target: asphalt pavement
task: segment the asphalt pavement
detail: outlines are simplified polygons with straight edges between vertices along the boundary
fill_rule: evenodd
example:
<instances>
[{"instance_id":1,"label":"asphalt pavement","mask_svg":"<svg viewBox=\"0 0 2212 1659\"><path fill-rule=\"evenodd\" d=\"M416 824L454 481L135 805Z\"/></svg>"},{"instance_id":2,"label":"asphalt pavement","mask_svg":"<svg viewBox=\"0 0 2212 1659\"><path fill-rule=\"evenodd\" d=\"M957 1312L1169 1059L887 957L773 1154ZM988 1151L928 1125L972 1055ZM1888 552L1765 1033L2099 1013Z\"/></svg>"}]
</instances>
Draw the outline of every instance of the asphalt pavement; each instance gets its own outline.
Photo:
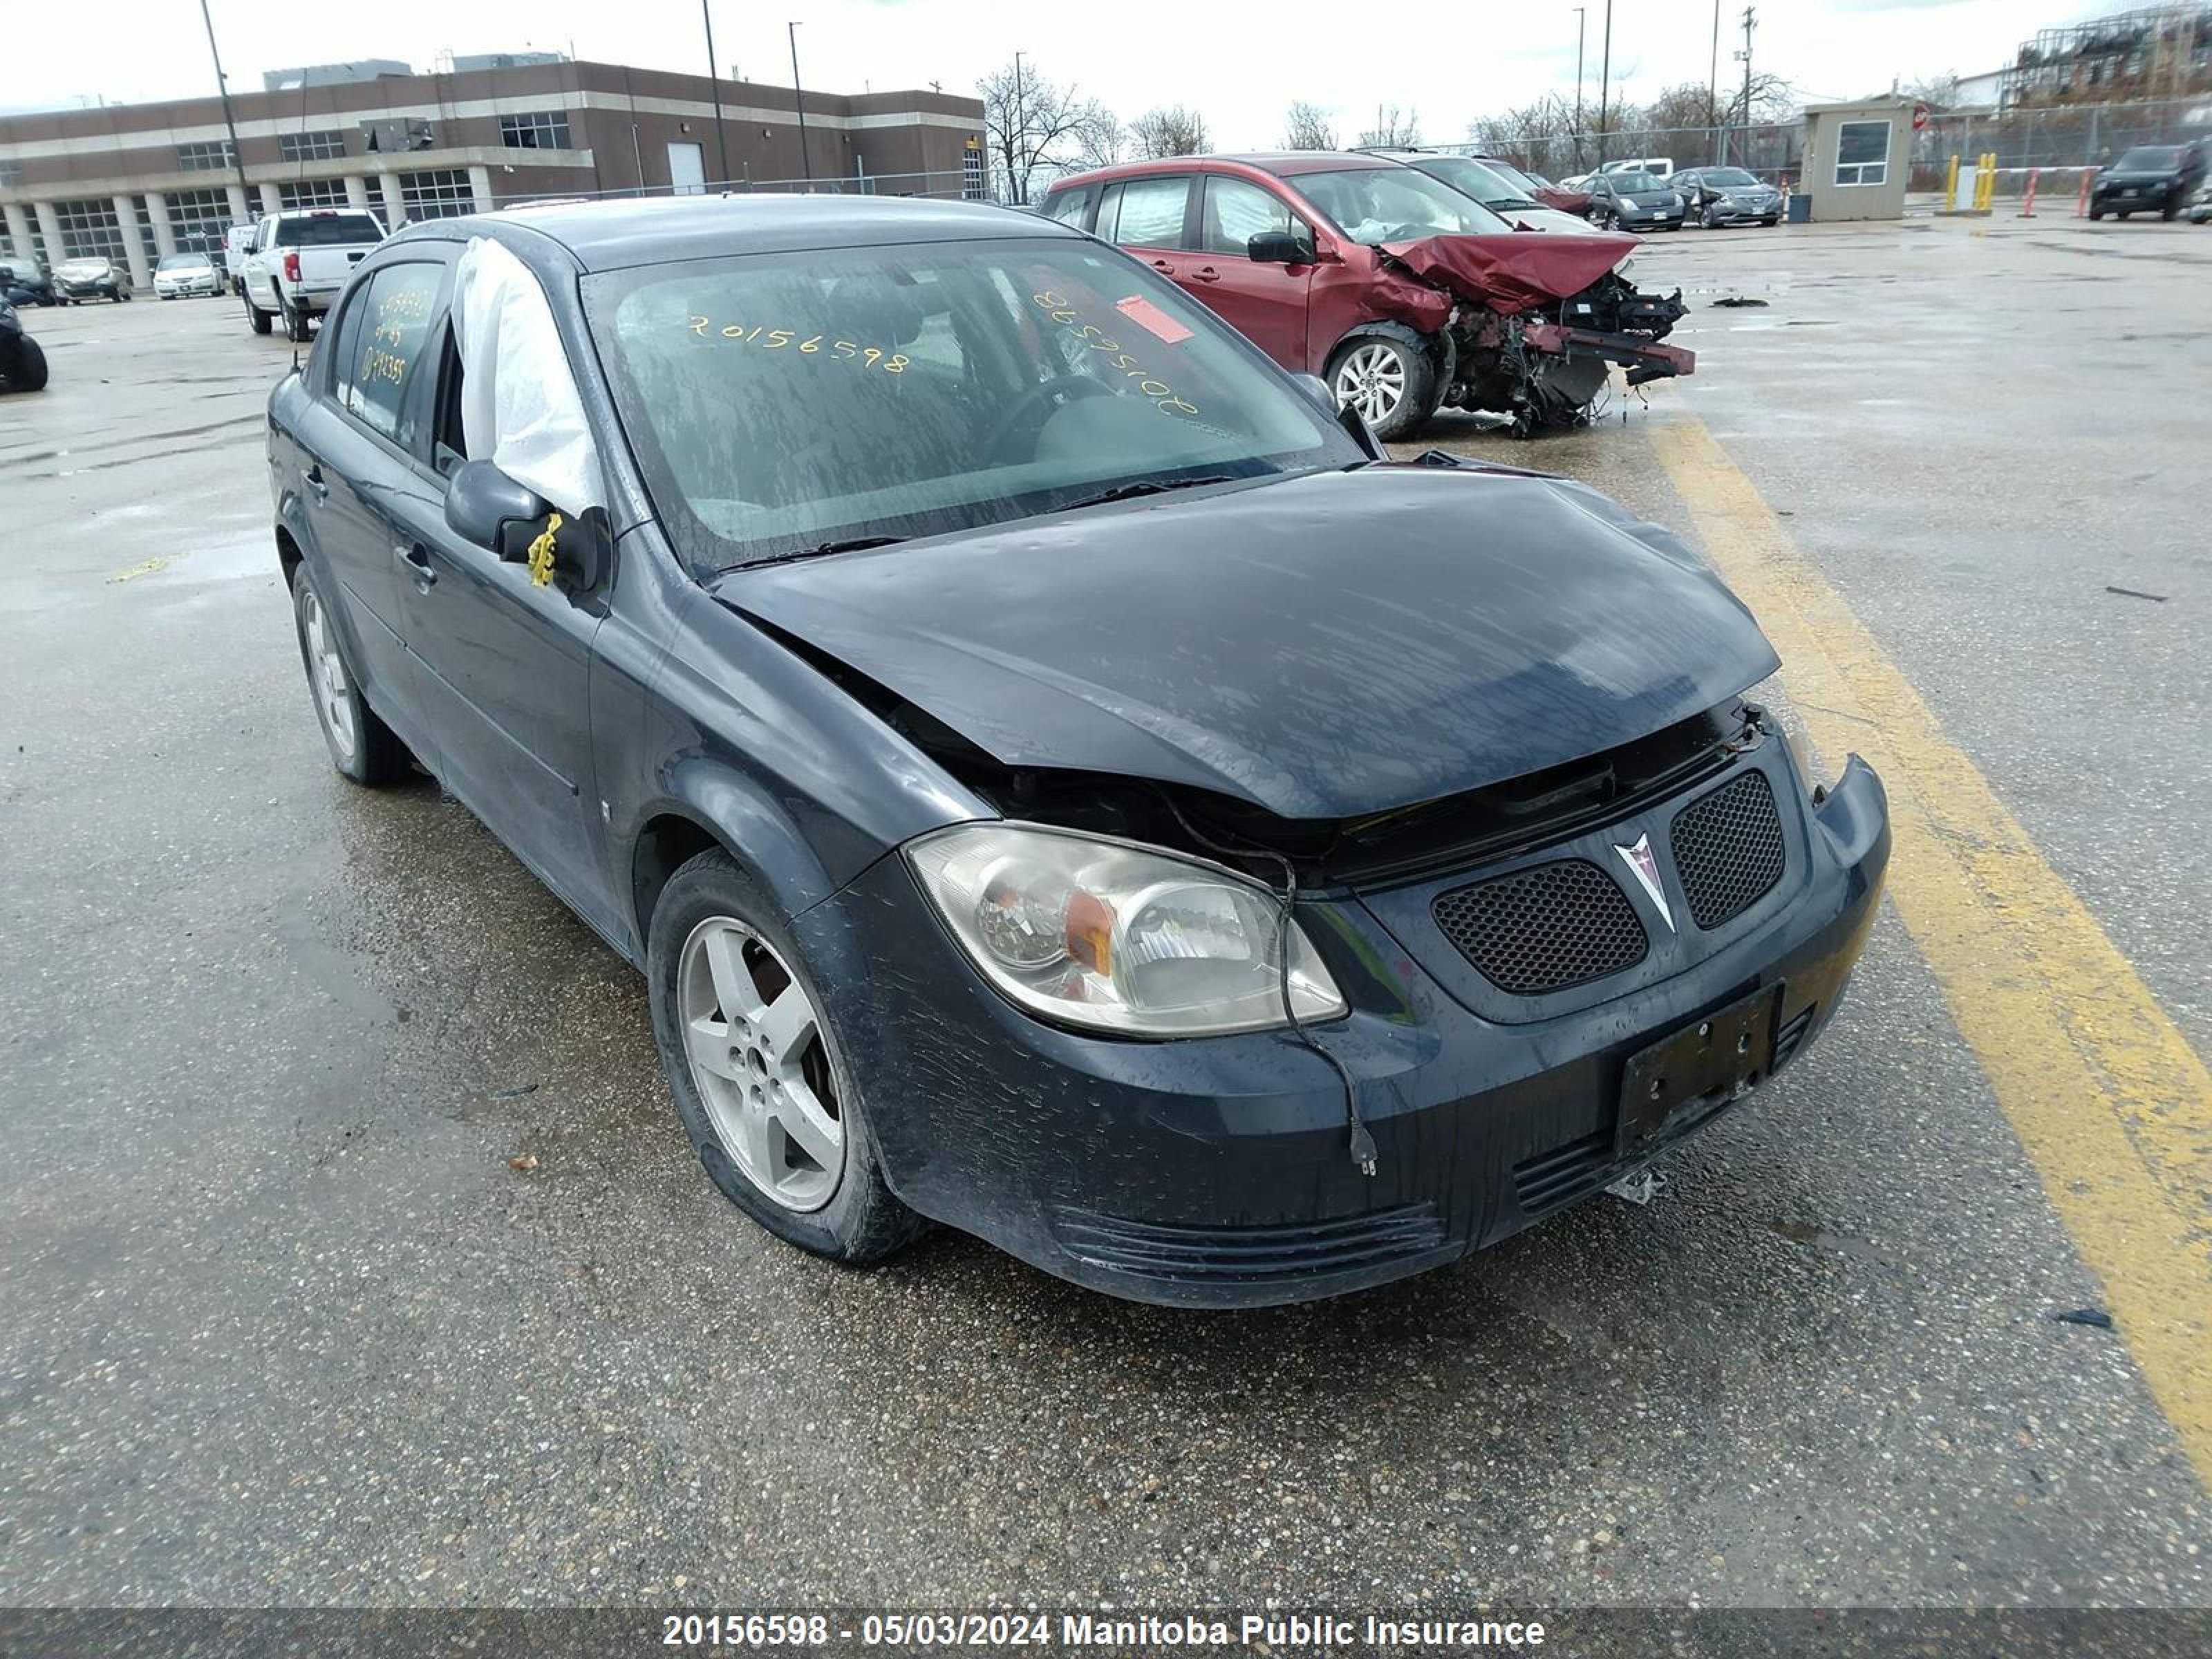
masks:
<instances>
[{"instance_id":1,"label":"asphalt pavement","mask_svg":"<svg viewBox=\"0 0 2212 1659\"><path fill-rule=\"evenodd\" d=\"M1838 1021L1771 1090L1670 1159L1670 1190L1646 1208L1601 1198L1449 1270L1322 1306L1200 1316L1114 1303L947 1234L866 1275L803 1257L745 1224L696 1168L659 1075L641 982L432 782L365 793L333 775L315 726L272 546L260 411L292 348L249 333L235 301L29 312L53 369L47 393L0 400L0 1605L1158 1602L2212 1605L2207 1495L2119 1330L2057 1319L2103 1297L1916 942L1886 913ZM1678 234L1645 248L1638 280L1688 289L1699 372L1581 434L1521 444L1446 416L1431 442L1585 477L1653 519L1688 524L1654 434L1692 416L1723 446L2204 1054L2212 1051L2212 896L2200 848L2212 801L2201 476L2212 410L2212 228L1915 221L1896 225Z\"/></svg>"}]
</instances>

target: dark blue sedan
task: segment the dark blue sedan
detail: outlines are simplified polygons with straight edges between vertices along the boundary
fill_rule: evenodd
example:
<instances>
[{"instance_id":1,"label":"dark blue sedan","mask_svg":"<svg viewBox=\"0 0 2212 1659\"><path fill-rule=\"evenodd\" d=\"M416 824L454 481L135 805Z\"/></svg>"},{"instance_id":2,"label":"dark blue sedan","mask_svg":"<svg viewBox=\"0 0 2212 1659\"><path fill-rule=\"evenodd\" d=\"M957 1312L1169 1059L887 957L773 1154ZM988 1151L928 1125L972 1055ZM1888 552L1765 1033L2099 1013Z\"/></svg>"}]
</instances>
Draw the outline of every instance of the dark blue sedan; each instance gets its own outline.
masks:
<instances>
[{"instance_id":1,"label":"dark blue sedan","mask_svg":"<svg viewBox=\"0 0 2212 1659\"><path fill-rule=\"evenodd\" d=\"M708 1174L737 1206L785 1240L847 1262L879 1261L934 1220L976 1233L1051 1272L1124 1296L1188 1305L1276 1302L1352 1290L1450 1261L1635 1172L1789 1064L1836 1011L1872 918L1889 846L1881 786L1856 758L1825 787L1751 692L1778 665L1753 618L1683 546L1576 483L1515 470L1383 457L1367 432L1138 261L1050 221L988 207L887 200L697 198L550 208L412 226L370 255L269 414L276 540L316 712L339 772L368 786L428 770L646 976L674 1103Z\"/></svg>"}]
</instances>

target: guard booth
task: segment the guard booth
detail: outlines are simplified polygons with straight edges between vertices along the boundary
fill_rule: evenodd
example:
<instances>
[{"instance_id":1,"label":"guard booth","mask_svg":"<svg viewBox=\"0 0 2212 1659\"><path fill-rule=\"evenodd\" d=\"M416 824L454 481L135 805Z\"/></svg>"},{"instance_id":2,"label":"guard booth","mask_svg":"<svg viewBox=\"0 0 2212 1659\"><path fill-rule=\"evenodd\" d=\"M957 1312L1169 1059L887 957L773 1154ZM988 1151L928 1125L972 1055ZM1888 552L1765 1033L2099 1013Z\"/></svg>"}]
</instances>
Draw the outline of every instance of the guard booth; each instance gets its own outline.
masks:
<instances>
[{"instance_id":1,"label":"guard booth","mask_svg":"<svg viewBox=\"0 0 2212 1659\"><path fill-rule=\"evenodd\" d=\"M1803 112L1806 127L1801 188L1809 200L1809 217L1815 222L1902 218L1914 142L1912 100L1886 97L1855 102L1808 106Z\"/></svg>"}]
</instances>

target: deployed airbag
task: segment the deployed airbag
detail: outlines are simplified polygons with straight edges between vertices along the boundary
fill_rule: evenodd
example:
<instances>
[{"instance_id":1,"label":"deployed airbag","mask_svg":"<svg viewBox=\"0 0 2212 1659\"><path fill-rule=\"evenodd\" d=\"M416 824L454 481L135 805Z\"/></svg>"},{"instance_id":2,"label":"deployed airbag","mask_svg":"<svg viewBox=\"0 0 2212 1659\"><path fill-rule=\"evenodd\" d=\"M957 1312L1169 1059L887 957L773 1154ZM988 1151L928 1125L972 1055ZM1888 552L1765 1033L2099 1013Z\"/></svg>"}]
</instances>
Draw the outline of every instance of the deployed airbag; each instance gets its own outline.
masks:
<instances>
[{"instance_id":1,"label":"deployed airbag","mask_svg":"<svg viewBox=\"0 0 2212 1659\"><path fill-rule=\"evenodd\" d=\"M1428 283L1506 316L1577 295L1619 265L1637 246L1637 238L1625 234L1594 232L1588 234L1505 234L1436 236L1409 243L1385 244L1382 250Z\"/></svg>"},{"instance_id":2,"label":"deployed airbag","mask_svg":"<svg viewBox=\"0 0 2212 1659\"><path fill-rule=\"evenodd\" d=\"M452 311L456 343L463 368L462 421L468 456L488 460L572 518L606 503L603 475L578 388L548 298L534 275L513 252L495 241L472 238L458 262Z\"/></svg>"}]
</instances>

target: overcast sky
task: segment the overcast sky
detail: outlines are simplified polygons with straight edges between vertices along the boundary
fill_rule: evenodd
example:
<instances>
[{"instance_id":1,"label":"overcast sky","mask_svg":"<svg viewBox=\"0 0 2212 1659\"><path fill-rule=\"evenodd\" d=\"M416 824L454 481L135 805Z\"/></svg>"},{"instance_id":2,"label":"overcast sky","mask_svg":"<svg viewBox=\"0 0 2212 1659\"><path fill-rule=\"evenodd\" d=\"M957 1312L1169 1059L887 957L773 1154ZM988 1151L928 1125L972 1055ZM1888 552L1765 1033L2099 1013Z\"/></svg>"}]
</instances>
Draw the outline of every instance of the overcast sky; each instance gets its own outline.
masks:
<instances>
[{"instance_id":1,"label":"overcast sky","mask_svg":"<svg viewBox=\"0 0 2212 1659\"><path fill-rule=\"evenodd\" d=\"M787 0L779 8L719 0L714 15L717 57L750 79L788 82L785 18L797 18L805 84L838 92L941 84L962 94L1018 49L1038 71L1097 95L1126 119L1152 106L1186 101L1203 113L1218 147L1273 145L1288 101L1306 99L1336 111L1346 142L1381 102L1417 109L1425 139L1460 140L1472 117L1575 86L1577 13L1565 0L1401 0L1395 5L1275 0L1070 0L1002 6L989 0ZM210 0L233 87L258 89L264 69L363 57L396 58L427 70L441 53L547 48L602 61L701 71L706 60L697 0L383 0L281 5L264 0ZM1994 70L2036 28L2120 8L2065 0L1763 0L1753 42L1756 67L1784 76L1808 101L1858 96L1926 75ZM0 109L203 95L214 85L196 0L21 0L9 6L0 68ZM1614 0L1612 76L1631 100L1709 75L1714 0ZM1596 106L1605 0L1589 0L1585 100ZM1741 46L1741 0L1723 0L1721 74L1741 76L1730 53Z\"/></svg>"}]
</instances>

